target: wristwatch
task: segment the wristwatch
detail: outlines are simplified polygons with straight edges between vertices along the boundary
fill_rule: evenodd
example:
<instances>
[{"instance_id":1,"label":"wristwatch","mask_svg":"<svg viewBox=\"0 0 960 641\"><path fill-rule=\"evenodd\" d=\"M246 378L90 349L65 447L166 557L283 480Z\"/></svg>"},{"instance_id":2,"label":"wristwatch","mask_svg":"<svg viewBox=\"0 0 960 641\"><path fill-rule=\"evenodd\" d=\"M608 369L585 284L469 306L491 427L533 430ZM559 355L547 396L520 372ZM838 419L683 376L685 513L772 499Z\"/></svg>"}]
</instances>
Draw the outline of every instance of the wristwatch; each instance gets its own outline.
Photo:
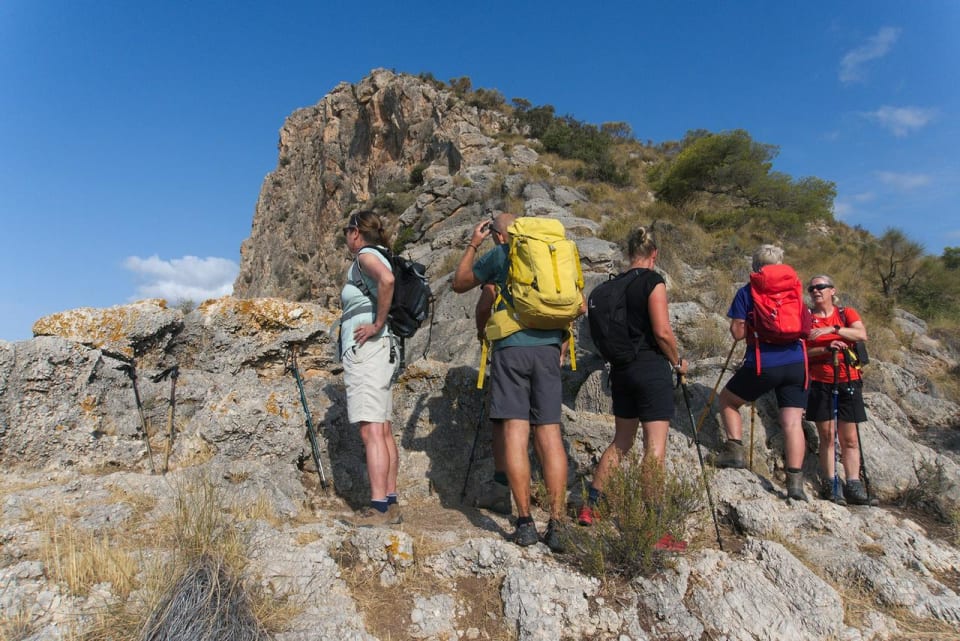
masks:
<instances>
[{"instance_id":1,"label":"wristwatch","mask_svg":"<svg viewBox=\"0 0 960 641\"><path fill-rule=\"evenodd\" d=\"M840 332L841 326L839 325L833 325L834 333L835 333L839 335L839 330Z\"/></svg>"}]
</instances>

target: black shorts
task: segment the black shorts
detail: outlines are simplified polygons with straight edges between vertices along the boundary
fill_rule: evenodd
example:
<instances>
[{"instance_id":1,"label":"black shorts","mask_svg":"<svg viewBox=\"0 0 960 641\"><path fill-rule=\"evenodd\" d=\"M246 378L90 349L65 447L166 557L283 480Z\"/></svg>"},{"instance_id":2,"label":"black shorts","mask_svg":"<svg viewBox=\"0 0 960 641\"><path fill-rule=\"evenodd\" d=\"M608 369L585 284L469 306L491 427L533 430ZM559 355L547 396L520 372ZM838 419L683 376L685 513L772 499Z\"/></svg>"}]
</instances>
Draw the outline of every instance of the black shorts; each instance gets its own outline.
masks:
<instances>
[{"instance_id":1,"label":"black shorts","mask_svg":"<svg viewBox=\"0 0 960 641\"><path fill-rule=\"evenodd\" d=\"M659 358L637 360L623 367L610 370L613 414L618 417L631 419L637 418L642 422L665 420L669 421L674 417L675 409L674 402L672 368L665 358Z\"/></svg>"},{"instance_id":2,"label":"black shorts","mask_svg":"<svg viewBox=\"0 0 960 641\"><path fill-rule=\"evenodd\" d=\"M756 373L756 364L742 366L726 384L726 389L747 402L752 402L768 391L775 390L779 408L793 407L798 408L807 408L807 391L804 387L806 375L803 361L787 365L772 367L762 367L759 377Z\"/></svg>"},{"instance_id":3,"label":"black shorts","mask_svg":"<svg viewBox=\"0 0 960 641\"><path fill-rule=\"evenodd\" d=\"M838 395L837 399L839 420L852 423L861 423L867 420L862 392L862 380L838 383ZM811 381L805 419L815 422L829 421L833 419L833 384L815 381Z\"/></svg>"}]
</instances>

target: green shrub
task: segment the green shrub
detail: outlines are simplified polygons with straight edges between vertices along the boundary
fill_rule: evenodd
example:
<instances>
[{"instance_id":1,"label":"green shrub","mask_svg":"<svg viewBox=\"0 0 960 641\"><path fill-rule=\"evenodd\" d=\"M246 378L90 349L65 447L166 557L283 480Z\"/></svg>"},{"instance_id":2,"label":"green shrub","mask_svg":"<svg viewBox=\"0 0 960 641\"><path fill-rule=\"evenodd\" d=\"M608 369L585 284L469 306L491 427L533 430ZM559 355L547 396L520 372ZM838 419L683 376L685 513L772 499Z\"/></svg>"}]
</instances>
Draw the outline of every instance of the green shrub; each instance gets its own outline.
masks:
<instances>
[{"instance_id":1,"label":"green shrub","mask_svg":"<svg viewBox=\"0 0 960 641\"><path fill-rule=\"evenodd\" d=\"M598 518L591 528L570 528L567 533L570 555L574 563L587 574L602 577L612 574L628 578L649 574L663 565L663 556L656 553L653 546L667 532L679 540L687 537L687 524L691 513L703 507L702 487L695 469L689 475L670 472L651 461L641 463L641 454L636 447L609 476L604 489L604 497L598 505L596 512Z\"/></svg>"}]
</instances>

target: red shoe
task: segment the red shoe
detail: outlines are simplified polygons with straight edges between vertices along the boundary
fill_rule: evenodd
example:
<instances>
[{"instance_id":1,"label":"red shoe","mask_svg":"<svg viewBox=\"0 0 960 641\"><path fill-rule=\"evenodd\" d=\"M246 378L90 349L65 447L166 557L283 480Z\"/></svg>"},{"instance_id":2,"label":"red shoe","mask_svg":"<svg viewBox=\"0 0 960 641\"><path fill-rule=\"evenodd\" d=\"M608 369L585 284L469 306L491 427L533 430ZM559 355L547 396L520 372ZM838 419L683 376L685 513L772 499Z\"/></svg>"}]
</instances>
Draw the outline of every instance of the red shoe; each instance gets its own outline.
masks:
<instances>
[{"instance_id":1,"label":"red shoe","mask_svg":"<svg viewBox=\"0 0 960 641\"><path fill-rule=\"evenodd\" d=\"M663 536L654 544L653 549L662 551L677 552L681 552L687 550L688 542L676 539L669 533Z\"/></svg>"},{"instance_id":2,"label":"red shoe","mask_svg":"<svg viewBox=\"0 0 960 641\"><path fill-rule=\"evenodd\" d=\"M579 510L577 519L580 526L591 526L597 517L592 507L584 503Z\"/></svg>"}]
</instances>

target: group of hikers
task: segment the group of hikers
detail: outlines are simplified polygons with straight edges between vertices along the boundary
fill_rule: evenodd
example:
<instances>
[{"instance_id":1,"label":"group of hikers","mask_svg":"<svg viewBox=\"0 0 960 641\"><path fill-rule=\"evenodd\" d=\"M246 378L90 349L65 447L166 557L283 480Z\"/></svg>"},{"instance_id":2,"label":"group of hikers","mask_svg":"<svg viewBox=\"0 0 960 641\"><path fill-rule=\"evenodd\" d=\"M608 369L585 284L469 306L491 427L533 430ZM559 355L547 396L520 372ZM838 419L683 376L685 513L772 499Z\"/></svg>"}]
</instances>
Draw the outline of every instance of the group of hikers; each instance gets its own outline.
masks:
<instances>
[{"instance_id":1,"label":"group of hikers","mask_svg":"<svg viewBox=\"0 0 960 641\"><path fill-rule=\"evenodd\" d=\"M531 321L515 310L521 302L510 281L516 277L511 237L517 238L526 219L499 212L474 227L454 273L451 287L459 294L482 288L476 308L478 339L490 348L488 417L493 433L494 476L475 506L517 516L512 541L523 547L543 541L551 550L562 551L565 543L568 462L561 431L561 367L567 357L575 358L570 329ZM806 501L801 468L806 448L802 421L804 416L818 425L822 499L868 505L871 500L860 478L861 462L857 424L865 420L860 375L852 347L867 340L866 329L856 310L837 306L834 282L826 275L813 276L807 289L813 308L805 307L799 282L801 312L779 311L780 321L796 314L803 329L783 340L763 333L759 310L768 304L762 282L783 281L794 270L783 264L783 250L773 245L761 245L753 255L751 282L738 290L728 311L733 339L747 341L745 360L719 395L720 415L727 437L715 462L720 467L745 468L740 407L775 390L784 435L787 498ZM341 293L340 354L343 365L349 423L358 425L365 450L372 499L351 521L358 526L391 525L403 521L397 498L398 452L391 425L392 401L391 383L402 359L388 325L396 277L383 248L390 246L381 218L371 210L352 213L342 231L347 247L354 256ZM670 322L665 279L655 270L659 250L650 230L637 226L626 239L628 267L621 277L618 302L628 346L609 360L614 436L601 457L576 520L583 527L595 523L604 486L642 429L644 464L664 465L670 421L674 418L673 383L688 372L688 361L681 356ZM548 495L549 520L541 537L531 515L531 473L528 449L531 433ZM842 451L846 482L839 488L834 434ZM609 300L598 300L599 285L589 297L590 314L611 306ZM666 533L656 544L663 549L682 549L686 545ZM573 317L588 312L588 300L580 290ZM549 245L554 268L565 258L554 251L560 242ZM575 247L573 251L581 290L582 275ZM481 254L480 248L489 237L494 246ZM775 302L788 305L790 294ZM657 486L643 489L655 495Z\"/></svg>"}]
</instances>

